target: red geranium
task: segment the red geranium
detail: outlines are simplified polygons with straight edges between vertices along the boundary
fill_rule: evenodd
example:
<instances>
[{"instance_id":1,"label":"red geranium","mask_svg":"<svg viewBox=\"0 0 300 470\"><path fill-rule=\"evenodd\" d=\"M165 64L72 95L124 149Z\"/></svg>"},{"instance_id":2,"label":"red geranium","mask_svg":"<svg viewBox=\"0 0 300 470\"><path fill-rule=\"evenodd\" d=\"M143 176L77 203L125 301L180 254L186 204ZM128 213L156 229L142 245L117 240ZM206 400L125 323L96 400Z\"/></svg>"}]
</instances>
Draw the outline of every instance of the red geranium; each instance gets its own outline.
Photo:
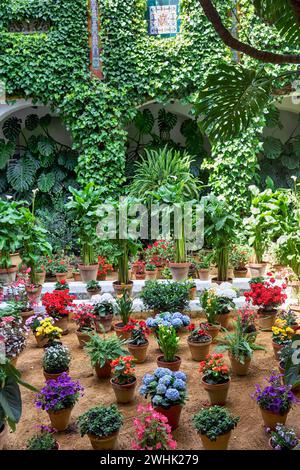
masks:
<instances>
[{"instance_id":1,"label":"red geranium","mask_svg":"<svg viewBox=\"0 0 300 470\"><path fill-rule=\"evenodd\" d=\"M287 296L284 292L286 285L275 285L275 278L270 278L263 282L251 283L250 286L251 291L243 293L247 302L251 302L253 306L258 306L262 308L270 307L273 308L277 307L283 304L287 298Z\"/></svg>"},{"instance_id":2,"label":"red geranium","mask_svg":"<svg viewBox=\"0 0 300 470\"><path fill-rule=\"evenodd\" d=\"M107 262L106 258L99 256L98 257L98 276L102 276L105 275L109 272L113 271L113 266Z\"/></svg>"},{"instance_id":3,"label":"red geranium","mask_svg":"<svg viewBox=\"0 0 300 470\"><path fill-rule=\"evenodd\" d=\"M56 319L67 316L71 310L67 309L72 305L75 296L69 294L69 290L55 290L51 293L44 294L42 300L42 304L45 308L48 315Z\"/></svg>"},{"instance_id":4,"label":"red geranium","mask_svg":"<svg viewBox=\"0 0 300 470\"><path fill-rule=\"evenodd\" d=\"M94 314L94 309L93 305L89 304L78 304L73 310L73 319L78 326L78 330L80 331L85 330L92 330L94 325L94 319L98 318Z\"/></svg>"}]
</instances>

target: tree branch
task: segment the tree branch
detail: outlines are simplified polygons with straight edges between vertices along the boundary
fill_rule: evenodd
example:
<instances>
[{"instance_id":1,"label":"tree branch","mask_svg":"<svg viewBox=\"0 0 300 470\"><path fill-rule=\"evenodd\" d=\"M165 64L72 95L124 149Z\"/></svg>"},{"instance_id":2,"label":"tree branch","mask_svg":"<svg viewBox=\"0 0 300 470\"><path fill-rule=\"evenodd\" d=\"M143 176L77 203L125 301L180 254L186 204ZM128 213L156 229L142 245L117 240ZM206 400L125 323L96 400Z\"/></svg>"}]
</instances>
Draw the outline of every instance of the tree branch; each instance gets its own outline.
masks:
<instances>
[{"instance_id":1,"label":"tree branch","mask_svg":"<svg viewBox=\"0 0 300 470\"><path fill-rule=\"evenodd\" d=\"M199 0L206 16L213 26L218 35L227 46L235 50L265 63L282 64L300 64L300 55L278 54L266 51L259 50L249 45L238 40L237 38L233 37L229 30L225 27L219 14L211 0ZM291 0L294 8L299 8L299 23L300 21L300 0Z\"/></svg>"}]
</instances>

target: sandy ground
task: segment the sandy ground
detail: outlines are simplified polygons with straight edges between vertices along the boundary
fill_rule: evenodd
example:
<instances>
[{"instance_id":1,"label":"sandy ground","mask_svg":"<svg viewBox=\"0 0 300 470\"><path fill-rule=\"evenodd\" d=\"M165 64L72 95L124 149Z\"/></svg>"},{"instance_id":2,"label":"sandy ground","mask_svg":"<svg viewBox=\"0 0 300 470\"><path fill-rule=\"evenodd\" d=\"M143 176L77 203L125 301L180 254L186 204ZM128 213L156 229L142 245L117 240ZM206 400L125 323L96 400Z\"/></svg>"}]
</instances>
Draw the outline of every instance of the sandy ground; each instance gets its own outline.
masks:
<instances>
[{"instance_id":1,"label":"sandy ground","mask_svg":"<svg viewBox=\"0 0 300 470\"><path fill-rule=\"evenodd\" d=\"M272 369L277 371L277 363L274 358L271 342L271 333L259 333L257 343L262 344L267 348L266 353L262 351L255 351L249 374L245 377L233 377L230 390L227 406L231 412L240 417L240 422L234 431L229 448L234 449L268 449L268 438L265 434L259 409L255 402L251 397L256 383L263 383L264 377L268 375ZM70 371L71 377L80 381L85 389L85 393L73 410L70 426L65 432L56 434L62 450L83 449L90 449L90 443L87 437L81 438L76 429L76 419L81 413L94 406L101 404L107 405L115 401L115 397L108 380L99 380L95 375L85 352L79 347L74 324L70 322L70 333L63 337L63 342L68 345L72 353L72 361ZM192 416L204 406L208 405L207 395L201 385L197 362L191 360L189 349L186 341L187 333L181 333L179 354L183 358L181 369L188 375L188 391L189 399L184 407L179 428L174 432L174 436L178 443L178 450L202 449L201 441L193 427L191 420ZM23 415L15 433L9 436L7 449L25 449L27 440L36 432L36 426L40 424L49 424L49 419L46 412L36 409L34 403L34 394L22 387L23 409ZM34 337L30 336L27 347L19 359L18 367L22 373L23 379L38 388L42 388L44 381L41 364L44 349L37 348ZM146 403L145 399L139 396L137 388L135 400L132 404L118 406L124 415L125 421L120 433L118 445L118 449L131 449L130 443L133 435L133 418L136 413L136 407L138 403ZM143 364L137 365L136 369L139 387L144 373L151 372L156 368L156 358L159 353L156 342L151 335L147 361ZM293 427L300 436L300 406L296 406L289 414L287 424Z\"/></svg>"}]
</instances>

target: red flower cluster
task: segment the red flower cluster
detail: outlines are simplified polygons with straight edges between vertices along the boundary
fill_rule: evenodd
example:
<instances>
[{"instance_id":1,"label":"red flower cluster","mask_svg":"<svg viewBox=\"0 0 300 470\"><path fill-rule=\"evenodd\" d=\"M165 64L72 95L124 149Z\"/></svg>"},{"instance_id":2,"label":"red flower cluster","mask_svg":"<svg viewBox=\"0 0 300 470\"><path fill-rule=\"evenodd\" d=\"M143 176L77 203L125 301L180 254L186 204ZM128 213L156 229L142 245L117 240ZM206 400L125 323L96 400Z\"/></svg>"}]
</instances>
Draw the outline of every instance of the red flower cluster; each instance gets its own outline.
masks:
<instances>
[{"instance_id":1,"label":"red flower cluster","mask_svg":"<svg viewBox=\"0 0 300 470\"><path fill-rule=\"evenodd\" d=\"M93 329L94 323L94 319L98 318L94 315L94 309L93 305L89 304L78 304L73 310L73 318L76 323L78 326L78 330L81 331L85 329Z\"/></svg>"},{"instance_id":2,"label":"red flower cluster","mask_svg":"<svg viewBox=\"0 0 300 470\"><path fill-rule=\"evenodd\" d=\"M123 332L131 332L137 328L142 328L145 335L149 335L150 334L150 330L147 328L146 323L146 322L133 319L130 318L127 324L122 329Z\"/></svg>"},{"instance_id":3,"label":"red flower cluster","mask_svg":"<svg viewBox=\"0 0 300 470\"><path fill-rule=\"evenodd\" d=\"M135 360L133 356L121 356L110 363L111 365L113 378L115 382L120 384L131 383L135 376Z\"/></svg>"},{"instance_id":4,"label":"red flower cluster","mask_svg":"<svg viewBox=\"0 0 300 470\"><path fill-rule=\"evenodd\" d=\"M75 296L69 294L69 290L59 290L57 291L55 290L51 293L45 293L42 299L42 304L45 308L48 315L56 319L58 319L62 317L67 316L70 312L68 308L72 305L72 303L75 298Z\"/></svg>"},{"instance_id":5,"label":"red flower cluster","mask_svg":"<svg viewBox=\"0 0 300 470\"><path fill-rule=\"evenodd\" d=\"M224 376L228 376L229 372L229 368L228 367L224 362L224 358L223 354L218 354L214 354L208 355L205 361L201 361L199 367L199 372L204 374L205 376L210 375L221 377Z\"/></svg>"},{"instance_id":6,"label":"red flower cluster","mask_svg":"<svg viewBox=\"0 0 300 470\"><path fill-rule=\"evenodd\" d=\"M147 262L152 264L158 267L165 267L173 257L173 253L174 249L173 243L165 240L157 240L151 245L149 245L144 249Z\"/></svg>"},{"instance_id":7,"label":"red flower cluster","mask_svg":"<svg viewBox=\"0 0 300 470\"><path fill-rule=\"evenodd\" d=\"M275 279L271 277L267 281L255 283L250 284L251 291L243 293L247 302L251 303L255 306L259 306L263 308L268 307L275 307L279 306L283 304L287 298L287 295L283 292L286 288L285 283L281 286L275 284Z\"/></svg>"},{"instance_id":8,"label":"red flower cluster","mask_svg":"<svg viewBox=\"0 0 300 470\"><path fill-rule=\"evenodd\" d=\"M109 272L113 271L113 267L111 264L107 263L107 261L105 257L98 256L98 276L102 276L107 274Z\"/></svg>"}]
</instances>

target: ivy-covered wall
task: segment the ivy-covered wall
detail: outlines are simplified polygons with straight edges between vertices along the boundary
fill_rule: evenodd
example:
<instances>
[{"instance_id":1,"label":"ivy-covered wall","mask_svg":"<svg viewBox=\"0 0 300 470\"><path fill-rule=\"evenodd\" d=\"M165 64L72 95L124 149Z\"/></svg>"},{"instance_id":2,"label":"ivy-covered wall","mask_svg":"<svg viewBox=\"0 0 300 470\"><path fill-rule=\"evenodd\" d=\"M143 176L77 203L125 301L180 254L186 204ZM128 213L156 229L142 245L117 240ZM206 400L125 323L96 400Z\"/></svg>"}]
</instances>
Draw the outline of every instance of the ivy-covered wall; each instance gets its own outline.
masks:
<instances>
[{"instance_id":1,"label":"ivy-covered wall","mask_svg":"<svg viewBox=\"0 0 300 470\"><path fill-rule=\"evenodd\" d=\"M148 36L145 18L146 0L100 0L102 41L105 80L92 79L89 70L89 56L86 0L0 0L0 80L5 81L8 95L32 98L36 101L58 108L73 136L74 148L79 151L78 177L80 182L93 181L102 186L106 185L108 193L116 195L125 184L126 138L125 125L134 117L137 107L151 100L165 102L171 99L193 102L196 92L203 85L206 73L222 59L227 59L232 55L218 39L203 13L198 0L181 0L181 33L176 38L164 39ZM211 170L211 182L213 189L226 195L233 204L247 205L247 186L257 175L256 153L260 149L255 126L239 140L213 148L213 158L206 164ZM50 32L34 34L10 33L7 29L10 22L37 19L51 21ZM228 12L234 2L230 0L218 0L219 8L226 22L231 22ZM245 21L253 14L246 12Z\"/></svg>"}]
</instances>

